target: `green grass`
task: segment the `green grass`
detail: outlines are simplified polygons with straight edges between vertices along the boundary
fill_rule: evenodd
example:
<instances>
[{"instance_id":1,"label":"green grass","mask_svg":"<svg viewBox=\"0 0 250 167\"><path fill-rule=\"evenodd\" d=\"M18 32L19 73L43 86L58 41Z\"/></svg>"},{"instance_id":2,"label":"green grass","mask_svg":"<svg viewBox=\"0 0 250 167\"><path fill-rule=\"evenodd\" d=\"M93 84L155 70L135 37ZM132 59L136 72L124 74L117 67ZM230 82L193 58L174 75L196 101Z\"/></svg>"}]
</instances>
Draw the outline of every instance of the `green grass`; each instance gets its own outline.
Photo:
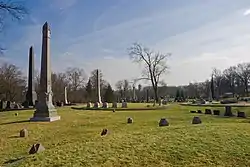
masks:
<instances>
[{"instance_id":1,"label":"green grass","mask_svg":"<svg viewBox=\"0 0 250 167\"><path fill-rule=\"evenodd\" d=\"M84 166L89 167L94 166L98 167L127 166L139 167L146 166L210 166L250 166L250 119L226 118L201 114L202 124L198 125L191 125L192 117L198 115L189 113L190 109L197 109L200 107L192 107L180 106L175 104L169 106L169 108L164 110L142 111L117 111L115 114L110 111L81 111L73 110L68 107L58 109L62 120L50 123L36 123L32 122L12 123L9 122L28 120L32 115L33 111L20 111L18 117L14 116L14 112L8 112L0 113L0 166L25 166L29 167L36 166ZM46 149L45 151L34 155L27 155L32 144L40 142ZM158 127L158 122L161 117L166 117L170 123L170 127ZM18 138L19 132L22 128L27 128L29 132L29 138ZM106 137L101 137L100 134L103 128L108 128L110 132ZM126 124L127 117L133 117L134 123L130 125ZM244 108L247 113L250 113L250 109Z\"/></svg>"}]
</instances>

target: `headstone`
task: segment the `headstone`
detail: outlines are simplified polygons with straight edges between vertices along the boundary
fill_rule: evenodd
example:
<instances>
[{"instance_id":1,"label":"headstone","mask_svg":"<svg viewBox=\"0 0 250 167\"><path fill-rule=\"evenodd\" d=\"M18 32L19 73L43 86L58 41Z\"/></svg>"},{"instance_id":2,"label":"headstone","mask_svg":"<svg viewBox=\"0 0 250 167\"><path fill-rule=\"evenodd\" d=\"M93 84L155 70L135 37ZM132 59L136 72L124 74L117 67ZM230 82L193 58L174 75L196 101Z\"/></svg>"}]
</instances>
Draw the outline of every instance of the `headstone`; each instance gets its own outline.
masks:
<instances>
[{"instance_id":1,"label":"headstone","mask_svg":"<svg viewBox=\"0 0 250 167\"><path fill-rule=\"evenodd\" d=\"M53 101L52 96L53 98L52 88L51 75L51 71L50 50L50 29L48 23L46 22L43 26L42 48L41 65L39 90L40 90L38 102L36 106L36 110L34 113L33 118L30 119L30 121L49 121L49 122L53 121L60 120L60 116L58 116L57 112L52 102Z\"/></svg>"},{"instance_id":2,"label":"headstone","mask_svg":"<svg viewBox=\"0 0 250 167\"><path fill-rule=\"evenodd\" d=\"M113 102L112 104L112 108L117 108L118 107L117 102Z\"/></svg>"},{"instance_id":3,"label":"headstone","mask_svg":"<svg viewBox=\"0 0 250 167\"><path fill-rule=\"evenodd\" d=\"M64 104L60 101L57 101L56 104L57 107L62 107L63 105Z\"/></svg>"},{"instance_id":4,"label":"headstone","mask_svg":"<svg viewBox=\"0 0 250 167\"><path fill-rule=\"evenodd\" d=\"M92 103L90 101L89 103L88 101L87 106L88 109L92 107Z\"/></svg>"},{"instance_id":5,"label":"headstone","mask_svg":"<svg viewBox=\"0 0 250 167\"><path fill-rule=\"evenodd\" d=\"M220 110L213 110L214 115L220 115Z\"/></svg>"},{"instance_id":6,"label":"headstone","mask_svg":"<svg viewBox=\"0 0 250 167\"><path fill-rule=\"evenodd\" d=\"M196 116L195 116L192 121L192 124L201 124L202 122L200 118Z\"/></svg>"},{"instance_id":7,"label":"headstone","mask_svg":"<svg viewBox=\"0 0 250 167\"><path fill-rule=\"evenodd\" d=\"M108 108L109 107L107 102L105 102L102 104L102 108Z\"/></svg>"},{"instance_id":8,"label":"headstone","mask_svg":"<svg viewBox=\"0 0 250 167\"><path fill-rule=\"evenodd\" d=\"M163 105L167 105L167 100L165 98L162 102Z\"/></svg>"},{"instance_id":9,"label":"headstone","mask_svg":"<svg viewBox=\"0 0 250 167\"><path fill-rule=\"evenodd\" d=\"M107 135L108 131L107 129L103 129L101 133L101 136Z\"/></svg>"},{"instance_id":10,"label":"headstone","mask_svg":"<svg viewBox=\"0 0 250 167\"><path fill-rule=\"evenodd\" d=\"M212 114L212 113L211 109L205 109L205 114Z\"/></svg>"},{"instance_id":11,"label":"headstone","mask_svg":"<svg viewBox=\"0 0 250 167\"><path fill-rule=\"evenodd\" d=\"M224 116L233 116L232 111L232 107L230 106L225 106L225 111Z\"/></svg>"},{"instance_id":12,"label":"headstone","mask_svg":"<svg viewBox=\"0 0 250 167\"><path fill-rule=\"evenodd\" d=\"M198 113L202 114L202 111L201 110L197 110L197 114Z\"/></svg>"},{"instance_id":13,"label":"headstone","mask_svg":"<svg viewBox=\"0 0 250 167\"><path fill-rule=\"evenodd\" d=\"M196 111L192 110L191 109L190 113L196 113Z\"/></svg>"},{"instance_id":14,"label":"headstone","mask_svg":"<svg viewBox=\"0 0 250 167\"><path fill-rule=\"evenodd\" d=\"M133 123L133 119L129 117L127 120L128 125L129 124Z\"/></svg>"},{"instance_id":15,"label":"headstone","mask_svg":"<svg viewBox=\"0 0 250 167\"><path fill-rule=\"evenodd\" d=\"M31 150L30 148L29 154L32 154L39 153L45 150L45 149L41 144L37 143L37 144L32 145Z\"/></svg>"},{"instance_id":16,"label":"headstone","mask_svg":"<svg viewBox=\"0 0 250 167\"><path fill-rule=\"evenodd\" d=\"M27 137L28 135L28 130L26 129L22 129L20 132L20 137Z\"/></svg>"},{"instance_id":17,"label":"headstone","mask_svg":"<svg viewBox=\"0 0 250 167\"><path fill-rule=\"evenodd\" d=\"M0 102L0 110L2 110L6 109L7 103L6 101L2 100Z\"/></svg>"},{"instance_id":18,"label":"headstone","mask_svg":"<svg viewBox=\"0 0 250 167\"><path fill-rule=\"evenodd\" d=\"M65 87L64 90L64 104L68 104L67 95L67 87Z\"/></svg>"},{"instance_id":19,"label":"headstone","mask_svg":"<svg viewBox=\"0 0 250 167\"><path fill-rule=\"evenodd\" d=\"M159 99L159 106L162 106L162 103L163 99Z\"/></svg>"},{"instance_id":20,"label":"headstone","mask_svg":"<svg viewBox=\"0 0 250 167\"><path fill-rule=\"evenodd\" d=\"M100 76L99 69L97 69L96 72L97 81L96 84L97 82L96 88L97 86L97 101L100 105L102 103L101 99L101 95L100 88L101 90L100 85Z\"/></svg>"},{"instance_id":21,"label":"headstone","mask_svg":"<svg viewBox=\"0 0 250 167\"><path fill-rule=\"evenodd\" d=\"M122 104L122 108L127 108L127 102L123 101Z\"/></svg>"},{"instance_id":22,"label":"headstone","mask_svg":"<svg viewBox=\"0 0 250 167\"><path fill-rule=\"evenodd\" d=\"M29 106L35 106L35 100L37 100L37 95L35 91L34 74L34 50L32 46L31 46L29 50L29 59L28 80L28 89L26 95L26 102L24 107L27 108L29 108Z\"/></svg>"},{"instance_id":23,"label":"headstone","mask_svg":"<svg viewBox=\"0 0 250 167\"><path fill-rule=\"evenodd\" d=\"M245 112L242 112L238 111L237 113L237 117L246 118L246 116Z\"/></svg>"},{"instance_id":24,"label":"headstone","mask_svg":"<svg viewBox=\"0 0 250 167\"><path fill-rule=\"evenodd\" d=\"M149 100L149 89L147 89L146 92L146 101L148 104Z\"/></svg>"},{"instance_id":25,"label":"headstone","mask_svg":"<svg viewBox=\"0 0 250 167\"><path fill-rule=\"evenodd\" d=\"M100 103L99 102L95 102L94 106L92 107L95 108L99 108L100 107Z\"/></svg>"},{"instance_id":26,"label":"headstone","mask_svg":"<svg viewBox=\"0 0 250 167\"><path fill-rule=\"evenodd\" d=\"M19 104L18 103L14 104L14 109L21 109L23 107Z\"/></svg>"},{"instance_id":27,"label":"headstone","mask_svg":"<svg viewBox=\"0 0 250 167\"><path fill-rule=\"evenodd\" d=\"M11 102L9 101L7 101L6 108L4 109L11 109Z\"/></svg>"},{"instance_id":28,"label":"headstone","mask_svg":"<svg viewBox=\"0 0 250 167\"><path fill-rule=\"evenodd\" d=\"M161 118L159 122L159 126L161 127L162 126L169 126L169 122L165 119L167 118Z\"/></svg>"},{"instance_id":29,"label":"headstone","mask_svg":"<svg viewBox=\"0 0 250 167\"><path fill-rule=\"evenodd\" d=\"M135 85L133 85L133 100L135 103L136 99L136 92Z\"/></svg>"}]
</instances>

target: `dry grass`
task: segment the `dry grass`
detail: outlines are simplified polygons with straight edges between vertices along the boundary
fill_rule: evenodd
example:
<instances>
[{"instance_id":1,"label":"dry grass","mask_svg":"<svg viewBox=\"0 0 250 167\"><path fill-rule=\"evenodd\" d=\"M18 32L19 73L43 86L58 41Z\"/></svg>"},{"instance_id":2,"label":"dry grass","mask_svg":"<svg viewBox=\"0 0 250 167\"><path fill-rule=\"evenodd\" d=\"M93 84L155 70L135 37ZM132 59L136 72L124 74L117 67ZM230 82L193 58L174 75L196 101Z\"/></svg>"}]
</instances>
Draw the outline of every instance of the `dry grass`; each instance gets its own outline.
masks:
<instances>
[{"instance_id":1,"label":"dry grass","mask_svg":"<svg viewBox=\"0 0 250 167\"><path fill-rule=\"evenodd\" d=\"M7 166L28 166L26 167L39 166L97 166L95 167L105 166L109 167L116 166L154 166L152 167L162 166L250 166L250 132L249 119L227 118L221 118L217 116L199 114L203 122L201 125L191 125L192 118L198 114L190 114L188 110L196 108L174 105L170 105L169 109L148 111L118 111L114 113L110 111L77 111L66 107L57 109L62 118L59 122L45 123L21 122L29 119L32 115L32 111L20 111L18 117L14 116L14 112L8 112L0 113L0 165ZM44 152L34 155L27 155L31 145L38 142L43 144L46 149ZM166 117L170 123L170 127L158 127L158 122L161 117ZM29 138L19 138L19 131L23 128L27 128L29 132ZM108 128L110 132L106 137L101 137L100 134L103 128ZM128 116L134 118L134 123L129 125L125 123ZM248 113L250 110L245 108ZM13 123L19 121L19 123Z\"/></svg>"}]
</instances>

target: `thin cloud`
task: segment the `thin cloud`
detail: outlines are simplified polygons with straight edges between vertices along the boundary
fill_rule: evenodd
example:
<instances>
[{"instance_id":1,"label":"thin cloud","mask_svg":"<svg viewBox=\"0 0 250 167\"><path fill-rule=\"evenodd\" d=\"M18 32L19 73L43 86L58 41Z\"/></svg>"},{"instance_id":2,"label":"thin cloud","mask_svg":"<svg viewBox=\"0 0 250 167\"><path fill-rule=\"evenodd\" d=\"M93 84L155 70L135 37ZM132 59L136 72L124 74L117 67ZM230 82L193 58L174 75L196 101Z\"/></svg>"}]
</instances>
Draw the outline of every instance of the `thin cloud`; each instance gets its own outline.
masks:
<instances>
[{"instance_id":1,"label":"thin cloud","mask_svg":"<svg viewBox=\"0 0 250 167\"><path fill-rule=\"evenodd\" d=\"M245 11L243 15L246 16L250 15L250 9L249 9Z\"/></svg>"}]
</instances>

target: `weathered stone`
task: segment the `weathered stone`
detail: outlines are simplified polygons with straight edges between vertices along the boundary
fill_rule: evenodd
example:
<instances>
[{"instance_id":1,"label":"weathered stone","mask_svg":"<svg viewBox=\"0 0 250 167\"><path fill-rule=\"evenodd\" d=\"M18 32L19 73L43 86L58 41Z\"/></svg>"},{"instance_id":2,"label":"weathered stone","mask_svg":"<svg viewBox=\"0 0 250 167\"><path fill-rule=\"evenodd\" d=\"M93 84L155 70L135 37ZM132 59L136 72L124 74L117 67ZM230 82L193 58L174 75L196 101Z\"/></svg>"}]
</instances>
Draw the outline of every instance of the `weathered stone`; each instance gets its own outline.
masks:
<instances>
[{"instance_id":1,"label":"weathered stone","mask_svg":"<svg viewBox=\"0 0 250 167\"><path fill-rule=\"evenodd\" d=\"M220 115L220 110L213 110L214 115Z\"/></svg>"},{"instance_id":2,"label":"weathered stone","mask_svg":"<svg viewBox=\"0 0 250 167\"><path fill-rule=\"evenodd\" d=\"M117 108L118 107L118 103L117 102L113 102L112 104L112 108Z\"/></svg>"},{"instance_id":3,"label":"weathered stone","mask_svg":"<svg viewBox=\"0 0 250 167\"><path fill-rule=\"evenodd\" d=\"M47 22L43 25L42 46L41 67L40 73L39 96L38 102L36 106L36 110L34 113L33 118L30 119L30 121L46 121L50 122L53 121L60 120L60 116L58 116L55 106L53 104L52 79L51 81L51 70L50 49L50 36L51 38L50 32L50 28Z\"/></svg>"},{"instance_id":4,"label":"weathered stone","mask_svg":"<svg viewBox=\"0 0 250 167\"><path fill-rule=\"evenodd\" d=\"M101 133L101 136L107 135L108 134L108 130L107 129L103 129Z\"/></svg>"},{"instance_id":5,"label":"weathered stone","mask_svg":"<svg viewBox=\"0 0 250 167\"><path fill-rule=\"evenodd\" d=\"M95 108L99 108L100 107L100 103L99 102L95 102L94 106L92 107Z\"/></svg>"},{"instance_id":6,"label":"weathered stone","mask_svg":"<svg viewBox=\"0 0 250 167\"><path fill-rule=\"evenodd\" d=\"M87 108L91 108L92 107L92 103L90 102L87 103Z\"/></svg>"},{"instance_id":7,"label":"weathered stone","mask_svg":"<svg viewBox=\"0 0 250 167\"><path fill-rule=\"evenodd\" d=\"M127 102L123 101L122 104L122 108L127 108Z\"/></svg>"},{"instance_id":8,"label":"weathered stone","mask_svg":"<svg viewBox=\"0 0 250 167\"><path fill-rule=\"evenodd\" d=\"M245 112L238 111L237 113L237 117L246 118L246 116Z\"/></svg>"},{"instance_id":9,"label":"weathered stone","mask_svg":"<svg viewBox=\"0 0 250 167\"><path fill-rule=\"evenodd\" d=\"M102 104L102 108L109 108L108 104L109 103L105 102Z\"/></svg>"},{"instance_id":10,"label":"weathered stone","mask_svg":"<svg viewBox=\"0 0 250 167\"><path fill-rule=\"evenodd\" d=\"M21 106L17 103L18 104L14 104L14 109L21 109L23 107Z\"/></svg>"},{"instance_id":11,"label":"weathered stone","mask_svg":"<svg viewBox=\"0 0 250 167\"><path fill-rule=\"evenodd\" d=\"M101 91L100 80L100 73L98 68L96 71L96 75L97 83L96 81L97 86L96 84L97 90L97 102L101 104L102 102L101 97L101 93L100 89Z\"/></svg>"},{"instance_id":12,"label":"weathered stone","mask_svg":"<svg viewBox=\"0 0 250 167\"><path fill-rule=\"evenodd\" d=\"M133 123L133 119L129 117L127 120L128 125L129 124Z\"/></svg>"},{"instance_id":13,"label":"weathered stone","mask_svg":"<svg viewBox=\"0 0 250 167\"><path fill-rule=\"evenodd\" d=\"M34 50L32 46L31 46L29 50L29 59L28 76L28 89L26 95L26 102L24 107L27 108L29 108L29 106L34 106L35 104L35 100L37 100L37 95L35 91L34 74Z\"/></svg>"},{"instance_id":14,"label":"weathered stone","mask_svg":"<svg viewBox=\"0 0 250 167\"><path fill-rule=\"evenodd\" d=\"M57 101L56 104L57 107L62 107L63 106L63 102L59 101Z\"/></svg>"},{"instance_id":15,"label":"weathered stone","mask_svg":"<svg viewBox=\"0 0 250 167\"><path fill-rule=\"evenodd\" d=\"M200 110L196 110L198 111L196 112L201 114L203 112Z\"/></svg>"},{"instance_id":16,"label":"weathered stone","mask_svg":"<svg viewBox=\"0 0 250 167\"><path fill-rule=\"evenodd\" d=\"M159 126L161 127L162 126L169 126L169 122L165 119L167 118L161 118L159 122Z\"/></svg>"},{"instance_id":17,"label":"weathered stone","mask_svg":"<svg viewBox=\"0 0 250 167\"><path fill-rule=\"evenodd\" d=\"M11 109L11 102L9 101L7 101L6 108L4 109Z\"/></svg>"},{"instance_id":18,"label":"weathered stone","mask_svg":"<svg viewBox=\"0 0 250 167\"><path fill-rule=\"evenodd\" d=\"M196 111L192 110L191 109L190 113L196 113Z\"/></svg>"},{"instance_id":19,"label":"weathered stone","mask_svg":"<svg viewBox=\"0 0 250 167\"><path fill-rule=\"evenodd\" d=\"M162 106L163 99L159 99L159 106Z\"/></svg>"},{"instance_id":20,"label":"weathered stone","mask_svg":"<svg viewBox=\"0 0 250 167\"><path fill-rule=\"evenodd\" d=\"M212 114L212 113L211 109L205 109L205 114Z\"/></svg>"},{"instance_id":21,"label":"weathered stone","mask_svg":"<svg viewBox=\"0 0 250 167\"><path fill-rule=\"evenodd\" d=\"M64 104L68 104L67 93L67 87L65 87L64 90Z\"/></svg>"},{"instance_id":22,"label":"weathered stone","mask_svg":"<svg viewBox=\"0 0 250 167\"><path fill-rule=\"evenodd\" d=\"M32 145L31 150L30 148L29 154L32 154L39 153L45 150L45 149L41 144L37 143L37 144Z\"/></svg>"},{"instance_id":23,"label":"weathered stone","mask_svg":"<svg viewBox=\"0 0 250 167\"><path fill-rule=\"evenodd\" d=\"M230 106L225 106L225 111L224 116L233 116L232 109L232 107Z\"/></svg>"},{"instance_id":24,"label":"weathered stone","mask_svg":"<svg viewBox=\"0 0 250 167\"><path fill-rule=\"evenodd\" d=\"M195 116L192 121L192 124L201 124L202 122L200 118L196 116Z\"/></svg>"},{"instance_id":25,"label":"weathered stone","mask_svg":"<svg viewBox=\"0 0 250 167\"><path fill-rule=\"evenodd\" d=\"M26 129L22 129L20 132L20 137L27 137L28 135L28 130Z\"/></svg>"}]
</instances>

